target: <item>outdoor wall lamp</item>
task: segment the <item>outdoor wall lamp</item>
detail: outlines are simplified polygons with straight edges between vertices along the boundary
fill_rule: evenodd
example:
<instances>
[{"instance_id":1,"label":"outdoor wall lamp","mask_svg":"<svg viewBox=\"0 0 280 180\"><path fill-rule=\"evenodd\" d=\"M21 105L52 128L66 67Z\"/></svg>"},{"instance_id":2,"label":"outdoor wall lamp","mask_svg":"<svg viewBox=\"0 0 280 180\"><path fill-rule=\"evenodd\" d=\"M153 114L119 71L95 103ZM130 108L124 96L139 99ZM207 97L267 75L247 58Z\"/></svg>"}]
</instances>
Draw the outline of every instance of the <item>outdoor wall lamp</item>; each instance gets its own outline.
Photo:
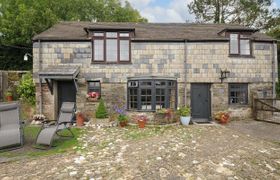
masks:
<instances>
[{"instance_id":1,"label":"outdoor wall lamp","mask_svg":"<svg viewBox=\"0 0 280 180\"><path fill-rule=\"evenodd\" d=\"M219 80L220 79L221 80L221 84L222 83L224 79L228 78L228 77L230 73L230 70L229 72L226 68L226 70L221 70L220 74L221 72Z\"/></svg>"},{"instance_id":2,"label":"outdoor wall lamp","mask_svg":"<svg viewBox=\"0 0 280 180\"><path fill-rule=\"evenodd\" d=\"M24 56L24 61L28 61L28 56L31 57L32 57L32 55L28 53L27 52Z\"/></svg>"}]
</instances>

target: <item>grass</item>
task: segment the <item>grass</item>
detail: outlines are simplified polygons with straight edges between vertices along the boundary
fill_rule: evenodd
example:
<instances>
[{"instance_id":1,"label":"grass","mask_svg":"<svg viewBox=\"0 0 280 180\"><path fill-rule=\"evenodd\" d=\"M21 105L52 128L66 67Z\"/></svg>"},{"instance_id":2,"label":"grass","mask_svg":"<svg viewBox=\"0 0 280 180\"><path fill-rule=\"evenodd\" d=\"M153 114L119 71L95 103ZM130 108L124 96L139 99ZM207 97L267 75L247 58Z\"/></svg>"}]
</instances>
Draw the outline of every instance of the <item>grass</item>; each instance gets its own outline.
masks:
<instances>
[{"instance_id":1,"label":"grass","mask_svg":"<svg viewBox=\"0 0 280 180\"><path fill-rule=\"evenodd\" d=\"M35 126L26 126L24 129L25 143L24 147L20 149L17 150L0 153L0 157L14 158L15 157L33 157L44 156L63 153L73 151L73 146L78 146L78 142L77 138L82 134L82 130L77 128L73 128L71 129L75 136L75 137L70 139L60 138L56 138L53 144L56 146L48 150L44 150L36 149L32 147L40 128ZM59 133L62 135L67 135L70 133L69 132L65 130Z\"/></svg>"}]
</instances>

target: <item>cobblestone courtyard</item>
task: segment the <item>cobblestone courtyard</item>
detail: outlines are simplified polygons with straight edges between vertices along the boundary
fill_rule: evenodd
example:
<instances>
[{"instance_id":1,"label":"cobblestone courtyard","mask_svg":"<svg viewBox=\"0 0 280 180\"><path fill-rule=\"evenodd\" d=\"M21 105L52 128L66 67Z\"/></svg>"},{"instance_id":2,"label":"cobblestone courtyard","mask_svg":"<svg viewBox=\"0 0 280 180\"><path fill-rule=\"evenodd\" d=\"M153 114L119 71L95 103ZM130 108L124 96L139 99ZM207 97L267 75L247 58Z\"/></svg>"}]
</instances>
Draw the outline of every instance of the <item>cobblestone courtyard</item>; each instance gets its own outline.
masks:
<instances>
[{"instance_id":1,"label":"cobblestone courtyard","mask_svg":"<svg viewBox=\"0 0 280 180\"><path fill-rule=\"evenodd\" d=\"M280 179L280 143L260 139L231 129L220 125L194 125L187 127L180 126L158 127L151 127L142 129L132 126L125 128L99 128L89 124L85 129L86 133L79 139L81 146L75 147L77 151L63 154L41 157L27 158L0 164L0 179L112 179L222 179Z\"/></svg>"}]
</instances>

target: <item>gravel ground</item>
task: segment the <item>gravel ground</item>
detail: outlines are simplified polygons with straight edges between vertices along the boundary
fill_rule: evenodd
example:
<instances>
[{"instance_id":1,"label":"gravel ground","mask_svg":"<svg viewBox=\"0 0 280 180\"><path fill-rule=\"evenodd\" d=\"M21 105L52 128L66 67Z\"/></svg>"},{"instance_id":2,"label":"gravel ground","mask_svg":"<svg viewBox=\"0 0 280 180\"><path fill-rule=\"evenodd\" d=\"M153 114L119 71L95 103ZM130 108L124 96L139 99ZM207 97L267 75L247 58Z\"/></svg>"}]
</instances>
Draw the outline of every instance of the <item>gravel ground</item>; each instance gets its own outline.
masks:
<instances>
[{"instance_id":1,"label":"gravel ground","mask_svg":"<svg viewBox=\"0 0 280 180\"><path fill-rule=\"evenodd\" d=\"M76 153L56 155L52 156L44 157L31 158L0 164L0 179L112 179L216 179L280 179L280 144L259 138L232 130L230 126L211 125L194 125L186 127L180 126L152 127L141 129L132 126L125 128L112 127L110 128L100 128L90 123L86 129L87 133L79 139L81 146L75 147L77 151Z\"/></svg>"}]
</instances>

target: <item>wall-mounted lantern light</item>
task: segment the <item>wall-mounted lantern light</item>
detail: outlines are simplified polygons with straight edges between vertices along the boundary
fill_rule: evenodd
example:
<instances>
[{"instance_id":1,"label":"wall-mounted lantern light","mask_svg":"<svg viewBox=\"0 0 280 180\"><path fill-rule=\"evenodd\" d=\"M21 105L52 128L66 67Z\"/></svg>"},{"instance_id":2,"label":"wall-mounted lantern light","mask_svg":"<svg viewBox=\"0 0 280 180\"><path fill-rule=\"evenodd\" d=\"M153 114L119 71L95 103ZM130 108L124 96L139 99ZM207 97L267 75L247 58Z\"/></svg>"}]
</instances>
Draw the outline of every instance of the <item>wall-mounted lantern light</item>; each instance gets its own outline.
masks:
<instances>
[{"instance_id":1,"label":"wall-mounted lantern light","mask_svg":"<svg viewBox=\"0 0 280 180\"><path fill-rule=\"evenodd\" d=\"M32 57L32 55L28 53L27 52L24 56L24 61L28 61L28 56L31 57Z\"/></svg>"},{"instance_id":2,"label":"wall-mounted lantern light","mask_svg":"<svg viewBox=\"0 0 280 180\"><path fill-rule=\"evenodd\" d=\"M230 70L229 72L226 68L226 70L221 70L220 74L221 72L219 80L220 79L221 80L221 84L222 83L224 79L228 78L228 77L230 73Z\"/></svg>"}]
</instances>

